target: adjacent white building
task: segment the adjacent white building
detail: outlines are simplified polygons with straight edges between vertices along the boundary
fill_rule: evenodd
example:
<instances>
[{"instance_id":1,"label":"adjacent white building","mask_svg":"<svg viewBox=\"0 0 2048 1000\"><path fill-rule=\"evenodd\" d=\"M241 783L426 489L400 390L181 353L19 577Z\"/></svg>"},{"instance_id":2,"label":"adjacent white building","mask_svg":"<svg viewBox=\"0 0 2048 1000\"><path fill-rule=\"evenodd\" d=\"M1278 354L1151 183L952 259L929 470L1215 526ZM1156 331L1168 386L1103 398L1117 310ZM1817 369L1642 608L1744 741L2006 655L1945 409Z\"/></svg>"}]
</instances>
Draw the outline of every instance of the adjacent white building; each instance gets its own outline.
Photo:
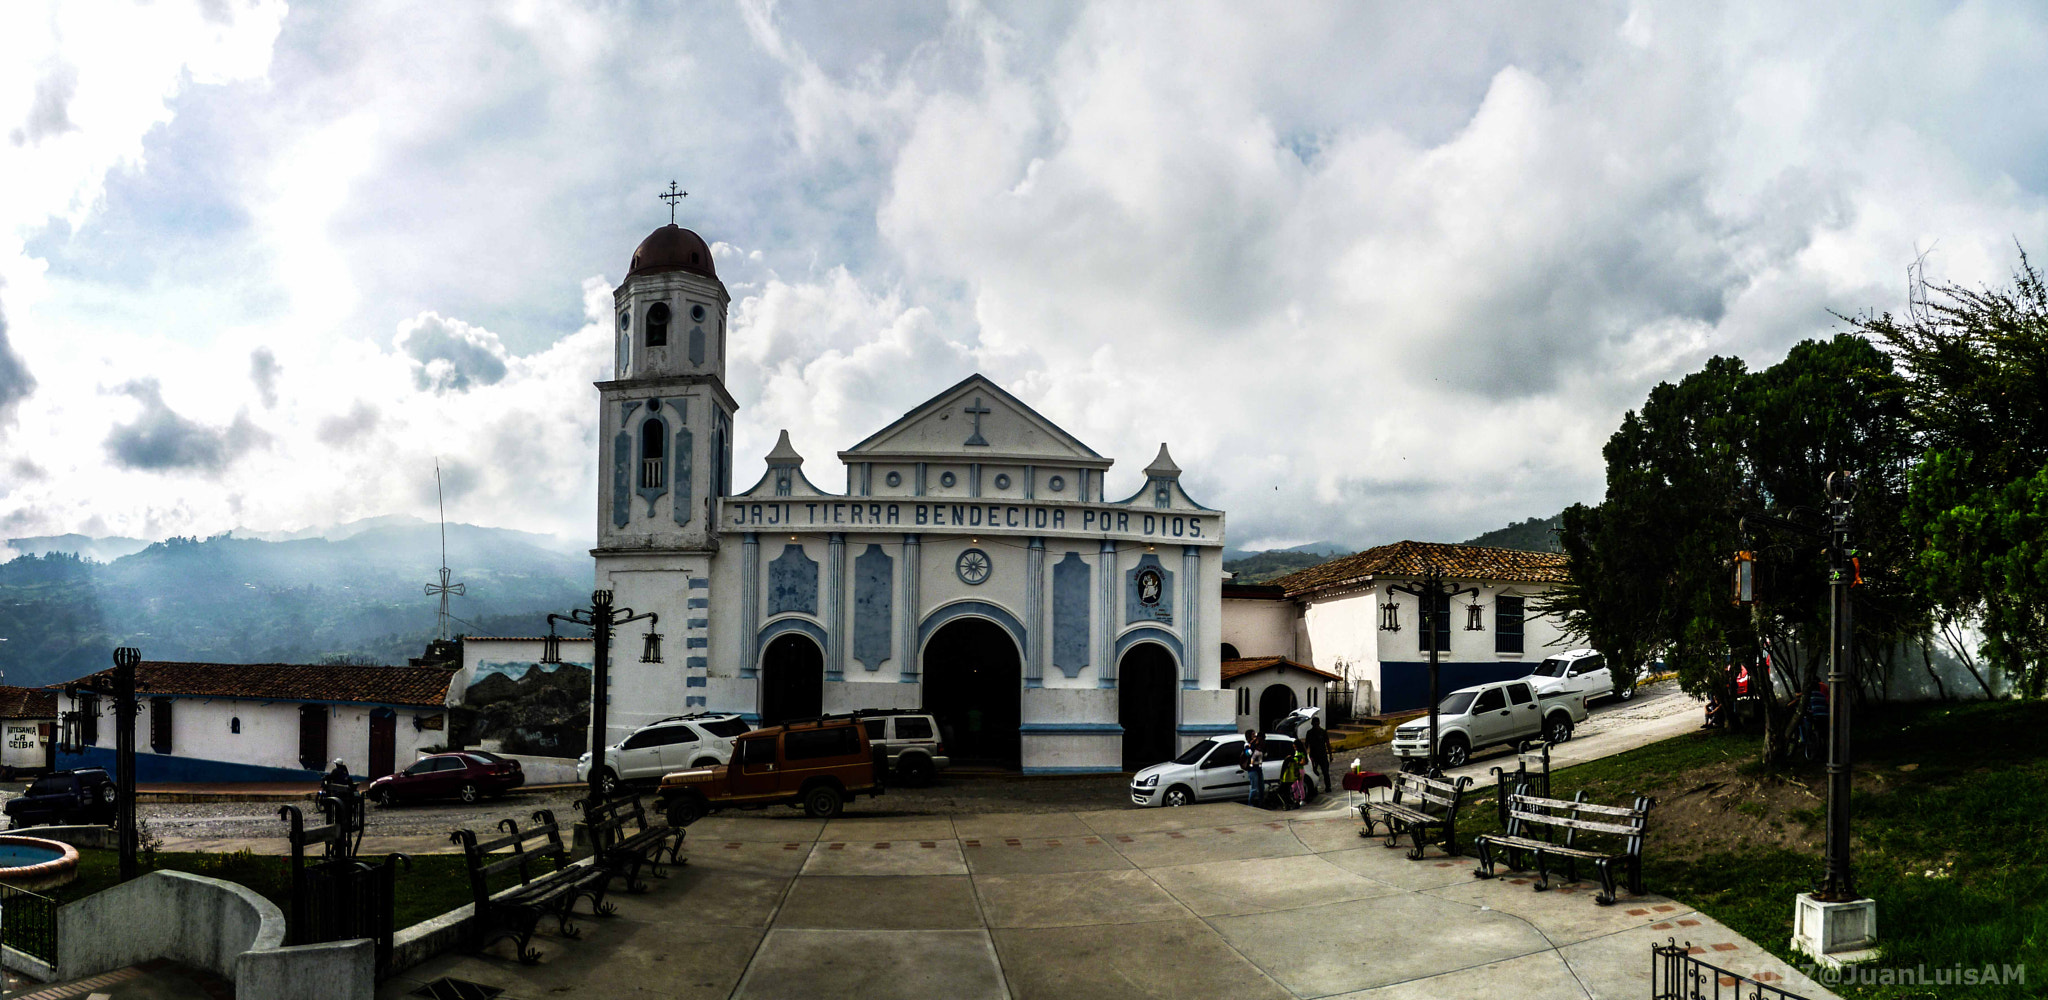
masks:
<instances>
[{"instance_id":1,"label":"adjacent white building","mask_svg":"<svg viewBox=\"0 0 2048 1000\"><path fill-rule=\"evenodd\" d=\"M616 294L615 377L601 384L597 580L623 606L659 613L665 662L615 658L607 717L608 739L670 714L729 710L760 722L865 708L922 708L938 716L952 758L1039 773L1112 771L1162 760L1207 735L1231 731L1234 705L1220 678L1223 513L1195 502L1163 444L1134 495L1110 499L1106 458L985 377L974 375L944 389L895 422L837 454L846 487L839 493L818 487L786 431L770 454L763 479L736 493L731 483L734 401L724 386L727 295L701 237L671 224L646 238ZM622 652L641 648L631 629L618 637Z\"/></svg>"},{"instance_id":2,"label":"adjacent white building","mask_svg":"<svg viewBox=\"0 0 2048 1000\"><path fill-rule=\"evenodd\" d=\"M1526 675L1544 658L1563 649L1567 642L1553 619L1536 615L1536 599L1569 579L1564 555L1451 544L1402 541L1326 562L1259 586L1223 587L1224 653L1245 657L1279 657L1307 664L1336 677L1355 691L1353 711L1359 715L1427 708L1429 637L1420 626L1420 599L1392 588L1419 582L1428 561L1456 588L1477 590L1454 598L1435 636L1442 691Z\"/></svg>"},{"instance_id":3,"label":"adjacent white building","mask_svg":"<svg viewBox=\"0 0 2048 1000\"><path fill-rule=\"evenodd\" d=\"M0 773L9 774L43 771L52 765L57 696L54 691L0 685Z\"/></svg>"},{"instance_id":4,"label":"adjacent white building","mask_svg":"<svg viewBox=\"0 0 2048 1000\"><path fill-rule=\"evenodd\" d=\"M358 778L379 777L411 763L422 749L444 743L450 668L430 667L198 663L145 661L135 667L140 704L135 721L136 773L138 782L236 782L317 780L333 758L340 758ZM57 704L62 730L57 767L114 767L118 725L111 698L80 689L84 683L111 688L111 669L64 684Z\"/></svg>"}]
</instances>

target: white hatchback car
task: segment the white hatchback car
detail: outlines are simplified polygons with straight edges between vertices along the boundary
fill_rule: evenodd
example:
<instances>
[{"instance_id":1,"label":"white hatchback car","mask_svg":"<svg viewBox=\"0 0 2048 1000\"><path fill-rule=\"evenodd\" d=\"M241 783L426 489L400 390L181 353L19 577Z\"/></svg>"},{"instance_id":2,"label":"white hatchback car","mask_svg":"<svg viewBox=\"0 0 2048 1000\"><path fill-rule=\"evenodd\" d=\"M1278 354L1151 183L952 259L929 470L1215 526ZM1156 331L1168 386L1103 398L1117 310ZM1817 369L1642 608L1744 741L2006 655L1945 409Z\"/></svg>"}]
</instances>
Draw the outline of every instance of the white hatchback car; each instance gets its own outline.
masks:
<instances>
[{"instance_id":1,"label":"white hatchback car","mask_svg":"<svg viewBox=\"0 0 2048 1000\"><path fill-rule=\"evenodd\" d=\"M1245 800L1249 793L1249 775L1239 767L1245 738L1240 733L1201 740L1171 761L1144 768L1135 775L1129 790L1132 802L1140 806L1181 806L1204 801ZM1317 710L1302 708L1275 727L1283 732L1262 735L1268 757L1260 770L1269 788L1278 782L1284 757L1292 750L1294 739L1291 734ZM1312 767L1306 777L1310 797L1319 793Z\"/></svg>"},{"instance_id":2,"label":"white hatchback car","mask_svg":"<svg viewBox=\"0 0 2048 1000\"><path fill-rule=\"evenodd\" d=\"M728 763L731 757L733 738L751 730L739 715L728 713L699 713L663 719L640 728L621 741L606 748L604 769L607 782L657 780L671 771ZM578 781L589 781L591 755L586 751L577 761Z\"/></svg>"},{"instance_id":3,"label":"white hatchback car","mask_svg":"<svg viewBox=\"0 0 2048 1000\"><path fill-rule=\"evenodd\" d=\"M1583 694L1587 701L1611 696L1625 702L1631 700L1635 692L1633 685L1616 692L1612 673L1603 654L1589 648L1570 650L1542 661L1529 676L1538 695Z\"/></svg>"}]
</instances>

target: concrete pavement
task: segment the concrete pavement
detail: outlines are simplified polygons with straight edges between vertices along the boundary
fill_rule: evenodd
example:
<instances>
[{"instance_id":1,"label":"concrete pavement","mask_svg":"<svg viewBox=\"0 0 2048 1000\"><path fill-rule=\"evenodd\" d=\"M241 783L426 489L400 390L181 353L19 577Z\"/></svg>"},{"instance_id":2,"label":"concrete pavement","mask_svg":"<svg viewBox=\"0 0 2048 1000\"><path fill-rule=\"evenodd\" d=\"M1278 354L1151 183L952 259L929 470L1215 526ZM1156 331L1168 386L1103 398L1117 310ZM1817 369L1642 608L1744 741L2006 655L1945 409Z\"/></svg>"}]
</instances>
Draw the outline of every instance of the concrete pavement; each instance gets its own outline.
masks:
<instances>
[{"instance_id":1,"label":"concrete pavement","mask_svg":"<svg viewBox=\"0 0 2048 1000\"><path fill-rule=\"evenodd\" d=\"M1341 806L1279 815L1229 802L1176 809L818 821L797 818L713 817L692 826L686 850L692 862L644 895L620 897L616 917L580 919L582 940L538 935L541 964L521 967L503 942L480 955L447 954L393 978L378 995L395 999L444 976L504 988L507 1000L567 997L1069 998L1150 996L1184 998L1431 998L1517 996L1638 1000L1648 993L1651 945L1671 939L1691 943L1718 964L1818 1000L1832 994L1716 922L1671 899L1645 895L1598 908L1585 882L1535 894L1524 879L1475 880L1470 859L1432 855L1419 863L1358 835L1357 819Z\"/></svg>"}]
</instances>

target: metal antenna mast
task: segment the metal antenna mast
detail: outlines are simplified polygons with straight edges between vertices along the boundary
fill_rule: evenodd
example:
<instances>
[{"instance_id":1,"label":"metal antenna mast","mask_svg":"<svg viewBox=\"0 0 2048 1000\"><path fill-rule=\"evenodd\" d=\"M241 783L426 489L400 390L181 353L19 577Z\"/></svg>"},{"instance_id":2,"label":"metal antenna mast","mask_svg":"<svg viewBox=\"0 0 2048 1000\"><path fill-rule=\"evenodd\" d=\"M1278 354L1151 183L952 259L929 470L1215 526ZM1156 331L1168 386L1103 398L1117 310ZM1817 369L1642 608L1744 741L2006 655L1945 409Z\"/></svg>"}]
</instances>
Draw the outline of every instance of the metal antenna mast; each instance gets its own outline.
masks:
<instances>
[{"instance_id":1,"label":"metal antenna mast","mask_svg":"<svg viewBox=\"0 0 2048 1000\"><path fill-rule=\"evenodd\" d=\"M446 558L446 538L445 501L442 491L440 470L436 459L437 505L440 517L441 562L439 572L439 583L426 585L425 594L429 596L439 595L438 636L442 641L448 638L449 607L448 603L449 595L465 596L465 585L461 583L450 583L450 572Z\"/></svg>"}]
</instances>

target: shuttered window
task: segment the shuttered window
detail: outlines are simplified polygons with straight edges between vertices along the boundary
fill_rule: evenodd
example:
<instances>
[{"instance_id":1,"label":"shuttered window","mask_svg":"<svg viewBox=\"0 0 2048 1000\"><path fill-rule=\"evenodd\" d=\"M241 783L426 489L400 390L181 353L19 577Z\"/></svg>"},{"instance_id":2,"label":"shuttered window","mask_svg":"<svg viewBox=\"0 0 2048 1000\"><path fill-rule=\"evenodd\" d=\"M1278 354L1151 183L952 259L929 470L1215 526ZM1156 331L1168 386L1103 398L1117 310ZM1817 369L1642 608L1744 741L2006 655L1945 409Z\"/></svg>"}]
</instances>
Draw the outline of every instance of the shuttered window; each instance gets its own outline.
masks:
<instances>
[{"instance_id":1,"label":"shuttered window","mask_svg":"<svg viewBox=\"0 0 2048 1000\"><path fill-rule=\"evenodd\" d=\"M160 754L168 754L172 752L172 710L173 700L168 698L156 698L151 700L150 709L150 744L153 751Z\"/></svg>"}]
</instances>

